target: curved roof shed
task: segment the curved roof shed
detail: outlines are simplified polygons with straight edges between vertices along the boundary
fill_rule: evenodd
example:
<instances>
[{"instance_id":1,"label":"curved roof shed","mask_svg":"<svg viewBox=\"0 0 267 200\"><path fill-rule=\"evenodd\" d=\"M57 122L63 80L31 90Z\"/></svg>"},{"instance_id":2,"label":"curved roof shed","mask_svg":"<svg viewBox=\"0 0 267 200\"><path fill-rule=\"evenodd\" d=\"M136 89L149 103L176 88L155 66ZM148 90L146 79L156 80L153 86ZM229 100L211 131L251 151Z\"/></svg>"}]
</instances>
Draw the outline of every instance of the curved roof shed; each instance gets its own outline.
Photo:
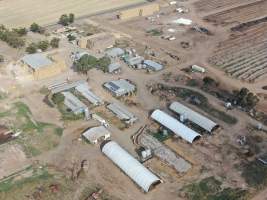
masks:
<instances>
[{"instance_id":1,"label":"curved roof shed","mask_svg":"<svg viewBox=\"0 0 267 200\"><path fill-rule=\"evenodd\" d=\"M156 176L140 163L126 151L115 142L114 141L110 141L108 142L102 146L102 152L110 159L126 174L139 186L146 192L147 192L155 186L161 182L161 180Z\"/></svg>"},{"instance_id":2,"label":"curved roof shed","mask_svg":"<svg viewBox=\"0 0 267 200\"><path fill-rule=\"evenodd\" d=\"M178 102L174 102L170 105L169 109L173 111L180 115L181 116L182 114L184 118L189 120L201 127L209 132L211 132L218 127L218 124L217 124L206 117L200 114L189 108Z\"/></svg>"},{"instance_id":3,"label":"curved roof shed","mask_svg":"<svg viewBox=\"0 0 267 200\"><path fill-rule=\"evenodd\" d=\"M173 132L185 140L190 143L194 143L193 142L201 137L201 135L186 126L171 116L160 110L156 110L152 113L151 118L153 119Z\"/></svg>"}]
</instances>

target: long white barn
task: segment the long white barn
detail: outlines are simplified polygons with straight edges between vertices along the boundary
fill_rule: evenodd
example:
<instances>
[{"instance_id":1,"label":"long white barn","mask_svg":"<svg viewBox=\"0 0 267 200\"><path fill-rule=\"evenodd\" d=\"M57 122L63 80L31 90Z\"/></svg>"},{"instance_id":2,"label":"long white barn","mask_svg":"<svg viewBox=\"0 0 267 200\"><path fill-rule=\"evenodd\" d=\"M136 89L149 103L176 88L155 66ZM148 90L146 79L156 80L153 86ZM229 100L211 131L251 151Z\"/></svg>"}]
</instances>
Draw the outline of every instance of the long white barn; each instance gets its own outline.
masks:
<instances>
[{"instance_id":1,"label":"long white barn","mask_svg":"<svg viewBox=\"0 0 267 200\"><path fill-rule=\"evenodd\" d=\"M186 126L180 122L176 119L162 111L157 109L152 113L151 118L153 119L170 130L174 133L179 136L185 140L190 143L194 143L193 142L201 137L201 135Z\"/></svg>"},{"instance_id":2,"label":"long white barn","mask_svg":"<svg viewBox=\"0 0 267 200\"><path fill-rule=\"evenodd\" d=\"M170 105L169 109L175 112L181 116L183 116L184 119L187 119L191 121L204 129L209 132L211 132L217 128L219 126L216 123L204 116L196 112L189 108L178 102L174 102Z\"/></svg>"},{"instance_id":3,"label":"long white barn","mask_svg":"<svg viewBox=\"0 0 267 200\"><path fill-rule=\"evenodd\" d=\"M147 192L155 186L160 183L161 183L161 180L151 172L133 157L126 151L115 142L113 141L109 141L102 146L102 152L111 160L126 174L140 187L144 190L143 191Z\"/></svg>"}]
</instances>

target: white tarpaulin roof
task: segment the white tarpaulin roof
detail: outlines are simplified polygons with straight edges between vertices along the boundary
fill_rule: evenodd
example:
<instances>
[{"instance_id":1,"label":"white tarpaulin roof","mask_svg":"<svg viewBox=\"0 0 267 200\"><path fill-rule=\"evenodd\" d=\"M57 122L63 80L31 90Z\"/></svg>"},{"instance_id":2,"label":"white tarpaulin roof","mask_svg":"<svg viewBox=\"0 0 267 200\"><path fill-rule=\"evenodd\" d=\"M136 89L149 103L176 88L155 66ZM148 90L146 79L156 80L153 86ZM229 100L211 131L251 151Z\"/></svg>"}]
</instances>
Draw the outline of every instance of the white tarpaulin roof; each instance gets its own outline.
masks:
<instances>
[{"instance_id":1,"label":"white tarpaulin roof","mask_svg":"<svg viewBox=\"0 0 267 200\"><path fill-rule=\"evenodd\" d=\"M196 112L189 108L178 102L173 102L170 106L169 108L173 111L179 114L179 115L183 115L184 118L189 120L198 125L204 129L210 132L212 132L213 129L218 126L217 124L206 117Z\"/></svg>"},{"instance_id":2,"label":"white tarpaulin roof","mask_svg":"<svg viewBox=\"0 0 267 200\"><path fill-rule=\"evenodd\" d=\"M191 25L192 24L192 20L183 18L181 18L171 21L176 24L185 25Z\"/></svg>"},{"instance_id":3,"label":"white tarpaulin roof","mask_svg":"<svg viewBox=\"0 0 267 200\"><path fill-rule=\"evenodd\" d=\"M160 110L156 110L152 113L151 118L153 119L173 132L177 135L179 136L190 143L194 143L192 142L197 139L202 136L201 135L186 126L171 116Z\"/></svg>"},{"instance_id":4,"label":"white tarpaulin roof","mask_svg":"<svg viewBox=\"0 0 267 200\"><path fill-rule=\"evenodd\" d=\"M139 186L146 192L147 192L156 184L160 182L161 182L161 180L151 172L126 151L115 142L111 141L107 143L102 147L102 152L110 159L125 173Z\"/></svg>"}]
</instances>

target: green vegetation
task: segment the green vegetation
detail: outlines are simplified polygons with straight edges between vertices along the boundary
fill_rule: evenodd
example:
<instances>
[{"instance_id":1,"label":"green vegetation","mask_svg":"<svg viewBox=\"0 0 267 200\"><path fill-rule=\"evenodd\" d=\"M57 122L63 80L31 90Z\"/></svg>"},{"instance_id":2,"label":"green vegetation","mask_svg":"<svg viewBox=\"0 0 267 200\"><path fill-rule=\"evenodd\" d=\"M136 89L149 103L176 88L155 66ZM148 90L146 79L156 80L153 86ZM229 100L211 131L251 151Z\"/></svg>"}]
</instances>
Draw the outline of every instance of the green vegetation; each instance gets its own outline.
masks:
<instances>
[{"instance_id":1,"label":"green vegetation","mask_svg":"<svg viewBox=\"0 0 267 200\"><path fill-rule=\"evenodd\" d=\"M45 29L37 24L38 23L33 23L32 25L31 23L30 30L31 31L35 33L38 33L43 34L45 31Z\"/></svg>"},{"instance_id":2,"label":"green vegetation","mask_svg":"<svg viewBox=\"0 0 267 200\"><path fill-rule=\"evenodd\" d=\"M246 191L243 190L238 188L223 188L221 182L217 180L213 177L209 177L209 178L204 179L197 183L193 183L183 188L183 191L185 191L187 199L192 200L245 200L246 198Z\"/></svg>"},{"instance_id":3,"label":"green vegetation","mask_svg":"<svg viewBox=\"0 0 267 200\"><path fill-rule=\"evenodd\" d=\"M74 35L70 34L67 36L69 42L76 40L76 37Z\"/></svg>"},{"instance_id":4,"label":"green vegetation","mask_svg":"<svg viewBox=\"0 0 267 200\"><path fill-rule=\"evenodd\" d=\"M74 121L79 120L84 118L84 114L79 114L77 115L75 114L67 108L64 104L64 100L65 98L63 94L59 93L52 95L52 100L55 105L57 105L57 107L60 112L62 116L62 119L66 121Z\"/></svg>"},{"instance_id":5,"label":"green vegetation","mask_svg":"<svg viewBox=\"0 0 267 200\"><path fill-rule=\"evenodd\" d=\"M25 28L14 28L13 31L17 33L19 36L23 36L27 35L27 29Z\"/></svg>"},{"instance_id":6,"label":"green vegetation","mask_svg":"<svg viewBox=\"0 0 267 200\"><path fill-rule=\"evenodd\" d=\"M197 105L197 107L205 112L210 114L212 116L229 124L235 124L237 123L237 119L233 116L227 114L226 112L218 110L211 105L206 97L198 92L185 88L175 87L171 87L164 85L161 84L159 87L160 90L164 90L169 92L173 92L176 96L177 97L185 101L186 100L190 99L189 103L194 104L192 105Z\"/></svg>"},{"instance_id":7,"label":"green vegetation","mask_svg":"<svg viewBox=\"0 0 267 200\"><path fill-rule=\"evenodd\" d=\"M158 29L150 29L152 30L148 30L147 32L149 35L156 36L161 36L163 33L163 31Z\"/></svg>"},{"instance_id":8,"label":"green vegetation","mask_svg":"<svg viewBox=\"0 0 267 200\"><path fill-rule=\"evenodd\" d=\"M153 135L158 141L163 142L168 139L171 138L171 134L169 133L166 134L166 135L161 131L154 133Z\"/></svg>"},{"instance_id":9,"label":"green vegetation","mask_svg":"<svg viewBox=\"0 0 267 200\"><path fill-rule=\"evenodd\" d=\"M65 14L61 15L60 20L59 18L58 24L60 24L64 26L66 26L74 22L75 18L75 17L73 13L68 14L70 15Z\"/></svg>"},{"instance_id":10,"label":"green vegetation","mask_svg":"<svg viewBox=\"0 0 267 200\"><path fill-rule=\"evenodd\" d=\"M39 43L30 43L28 47L26 48L26 52L30 54L33 54L37 52L37 49L39 49L43 51L46 51L49 47L50 43L46 40L42 41L37 42Z\"/></svg>"},{"instance_id":11,"label":"green vegetation","mask_svg":"<svg viewBox=\"0 0 267 200\"><path fill-rule=\"evenodd\" d=\"M105 56L99 59L96 58L96 57L89 55L83 55L79 60L74 63L75 68L76 66L77 71L82 73L86 73L90 70L94 68L97 68L101 70L106 73L107 71L108 73L108 67L111 63L111 59L110 58Z\"/></svg>"},{"instance_id":12,"label":"green vegetation","mask_svg":"<svg viewBox=\"0 0 267 200\"><path fill-rule=\"evenodd\" d=\"M31 166L5 179L0 182L0 199L24 200L33 199L38 199L53 200L64 199L73 192L74 184L67 179L64 175L56 171L46 167L39 168L39 166Z\"/></svg>"},{"instance_id":13,"label":"green vegetation","mask_svg":"<svg viewBox=\"0 0 267 200\"><path fill-rule=\"evenodd\" d=\"M11 141L11 143L16 143L22 146L24 151L28 157L33 157L39 155L43 152L47 151L56 147L59 143L60 138L63 130L59 127L53 124L43 123L44 122L35 121L30 110L27 105L21 102L17 102L8 110L0 113L0 118L4 118L12 124L11 127L14 131L20 131L23 133L15 140Z\"/></svg>"},{"instance_id":14,"label":"green vegetation","mask_svg":"<svg viewBox=\"0 0 267 200\"><path fill-rule=\"evenodd\" d=\"M248 88L241 88L240 91L234 91L235 98L236 104L240 106L249 110L255 107L259 101L258 97L247 89Z\"/></svg>"},{"instance_id":15,"label":"green vegetation","mask_svg":"<svg viewBox=\"0 0 267 200\"><path fill-rule=\"evenodd\" d=\"M85 73L86 73L91 69L97 66L98 62L97 58L93 56L89 55L83 55L78 61L74 63L75 66L78 72Z\"/></svg>"},{"instance_id":16,"label":"green vegetation","mask_svg":"<svg viewBox=\"0 0 267 200\"><path fill-rule=\"evenodd\" d=\"M248 184L253 187L260 188L264 187L267 183L267 169L266 165L263 164L257 160L255 160L244 164L243 168L242 175L245 179Z\"/></svg>"},{"instance_id":17,"label":"green vegetation","mask_svg":"<svg viewBox=\"0 0 267 200\"><path fill-rule=\"evenodd\" d=\"M23 28L19 29L16 29L10 30L3 25L0 25L0 40L1 40L5 42L10 46L14 48L20 48L24 46L25 44L25 42L22 36L23 35L22 33L24 29Z\"/></svg>"},{"instance_id":18,"label":"green vegetation","mask_svg":"<svg viewBox=\"0 0 267 200\"><path fill-rule=\"evenodd\" d=\"M4 62L4 56L0 54L0 63Z\"/></svg>"},{"instance_id":19,"label":"green vegetation","mask_svg":"<svg viewBox=\"0 0 267 200\"><path fill-rule=\"evenodd\" d=\"M58 48L59 46L60 39L58 38L54 38L56 37L52 38L52 40L50 42L50 46L53 48Z\"/></svg>"}]
</instances>

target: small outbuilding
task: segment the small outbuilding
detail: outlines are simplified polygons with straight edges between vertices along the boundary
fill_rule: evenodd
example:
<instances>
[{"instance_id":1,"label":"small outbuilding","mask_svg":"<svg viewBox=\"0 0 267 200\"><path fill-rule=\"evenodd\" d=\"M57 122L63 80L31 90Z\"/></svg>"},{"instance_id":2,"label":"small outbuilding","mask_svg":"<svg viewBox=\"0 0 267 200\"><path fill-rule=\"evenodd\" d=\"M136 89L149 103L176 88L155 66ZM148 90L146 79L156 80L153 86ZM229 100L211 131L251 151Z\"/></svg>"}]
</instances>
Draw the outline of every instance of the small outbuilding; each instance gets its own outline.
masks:
<instances>
[{"instance_id":1,"label":"small outbuilding","mask_svg":"<svg viewBox=\"0 0 267 200\"><path fill-rule=\"evenodd\" d=\"M102 141L104 140L104 141L109 139L111 137L111 133L103 126L98 126L100 127L95 127L87 129L83 134L82 132L82 136L91 143L93 144L97 144Z\"/></svg>"},{"instance_id":2,"label":"small outbuilding","mask_svg":"<svg viewBox=\"0 0 267 200\"><path fill-rule=\"evenodd\" d=\"M144 166L125 150L118 144L116 142L112 141L107 141L109 142L105 142L101 145L101 149L103 153L104 154L112 161L127 175L145 192L148 192L152 189L157 185L161 183L162 181L155 175Z\"/></svg>"},{"instance_id":3,"label":"small outbuilding","mask_svg":"<svg viewBox=\"0 0 267 200\"><path fill-rule=\"evenodd\" d=\"M106 55L109 57L114 58L123 56L125 53L125 51L123 49L119 48L110 48L112 49L108 49L106 52Z\"/></svg>"},{"instance_id":4,"label":"small outbuilding","mask_svg":"<svg viewBox=\"0 0 267 200\"><path fill-rule=\"evenodd\" d=\"M124 106L116 103L112 103L108 105L107 108L116 115L119 119L123 121L127 124L132 124L137 121L137 117L132 113L127 110Z\"/></svg>"},{"instance_id":5,"label":"small outbuilding","mask_svg":"<svg viewBox=\"0 0 267 200\"><path fill-rule=\"evenodd\" d=\"M159 71L163 69L163 65L160 64L151 60L144 60L144 64L143 62L145 68L152 71Z\"/></svg>"},{"instance_id":6,"label":"small outbuilding","mask_svg":"<svg viewBox=\"0 0 267 200\"><path fill-rule=\"evenodd\" d=\"M108 72L110 73L114 73L115 74L120 72L121 70L121 64L118 62L114 62L116 63L110 63L112 64L108 65Z\"/></svg>"},{"instance_id":7,"label":"small outbuilding","mask_svg":"<svg viewBox=\"0 0 267 200\"><path fill-rule=\"evenodd\" d=\"M112 81L108 82L103 85L106 89L110 91L114 96L118 97L132 94L136 89L135 85L134 85L127 80L123 79L118 79L120 80Z\"/></svg>"}]
</instances>

